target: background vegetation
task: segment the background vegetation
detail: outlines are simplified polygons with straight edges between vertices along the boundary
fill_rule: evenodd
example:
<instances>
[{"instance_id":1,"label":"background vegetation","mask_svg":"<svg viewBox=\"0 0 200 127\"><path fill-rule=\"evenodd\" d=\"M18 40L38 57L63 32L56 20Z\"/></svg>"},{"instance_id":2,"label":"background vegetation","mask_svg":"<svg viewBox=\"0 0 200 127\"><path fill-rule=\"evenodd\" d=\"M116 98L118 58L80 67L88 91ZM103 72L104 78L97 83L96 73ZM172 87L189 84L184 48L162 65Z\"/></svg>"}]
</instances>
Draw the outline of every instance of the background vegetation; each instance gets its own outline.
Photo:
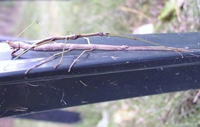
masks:
<instances>
[{"instance_id":1,"label":"background vegetation","mask_svg":"<svg viewBox=\"0 0 200 127\"><path fill-rule=\"evenodd\" d=\"M22 30L37 19L41 22L51 36L66 35L70 31L73 33L85 33L90 32L103 31L121 34L126 34L137 33L135 34L146 33L188 32L198 31L200 27L199 24L199 5L198 0L119 0L75 0L71 1L43 1L1 2L0 7L0 29L1 27L0 35L16 37ZM155 126L162 127L181 127L200 126L199 101L195 104L191 103L197 91L190 91L178 92L174 93L150 96L131 99L95 104L69 108L64 110L76 111L81 113L83 121L71 125L59 124L48 122L15 119L11 119L12 123L10 127L14 126L18 127L25 126L30 126L39 127L46 126L50 127L59 126L64 127L68 126L77 127L100 126L100 125L112 127L130 127L134 126L149 127ZM36 39L40 39L47 36L38 25L34 25L22 35L21 38ZM0 124L5 123L6 119L0 121Z\"/></svg>"}]
</instances>

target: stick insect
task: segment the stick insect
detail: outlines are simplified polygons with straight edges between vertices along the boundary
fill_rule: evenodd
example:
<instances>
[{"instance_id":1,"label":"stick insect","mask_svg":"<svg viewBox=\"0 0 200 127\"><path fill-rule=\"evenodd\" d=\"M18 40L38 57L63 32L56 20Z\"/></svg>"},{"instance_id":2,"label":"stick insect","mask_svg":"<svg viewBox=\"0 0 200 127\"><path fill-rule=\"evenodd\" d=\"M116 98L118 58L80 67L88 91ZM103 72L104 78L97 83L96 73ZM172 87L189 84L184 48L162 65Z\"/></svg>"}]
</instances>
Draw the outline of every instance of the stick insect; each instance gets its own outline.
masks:
<instances>
[{"instance_id":1,"label":"stick insect","mask_svg":"<svg viewBox=\"0 0 200 127\"><path fill-rule=\"evenodd\" d=\"M69 73L70 71L73 66L84 53L89 52L94 50L119 51L126 50L147 51L173 51L181 55L182 59L183 57L184 56L180 53L182 52L186 52L191 54L192 50L187 49L183 48L168 47L140 38L123 36L105 32L99 32L95 33L81 34L76 34L65 36L53 37L49 37L36 42L35 43L31 45L21 41L7 41L7 43L13 50L11 54L13 56L15 56L14 60L16 60L17 59L30 50L37 51L62 51L57 53L56 53L48 58L35 65L27 70L25 73L26 74L33 69L38 67L43 64L50 61L55 58L61 55L61 58L58 64L57 64L53 67L56 68L61 64L63 58L63 54L69 52L73 50L83 50L81 54L72 62L68 70ZM124 38L128 39L137 40L155 45L157 46L131 46L123 45L119 46L115 45L107 45L95 44L91 44L88 38L86 37L91 37L94 36L110 36ZM66 43L66 41L69 40L75 40L79 38L83 38L87 40L88 44L70 44ZM57 41L58 40L65 40L65 41L65 43L54 43L48 44L51 42ZM24 49L24 51L17 55L16 52L17 52L21 49ZM40 27L42 27L40 23ZM38 21L35 22L39 23ZM23 31L24 32L27 28Z\"/></svg>"}]
</instances>

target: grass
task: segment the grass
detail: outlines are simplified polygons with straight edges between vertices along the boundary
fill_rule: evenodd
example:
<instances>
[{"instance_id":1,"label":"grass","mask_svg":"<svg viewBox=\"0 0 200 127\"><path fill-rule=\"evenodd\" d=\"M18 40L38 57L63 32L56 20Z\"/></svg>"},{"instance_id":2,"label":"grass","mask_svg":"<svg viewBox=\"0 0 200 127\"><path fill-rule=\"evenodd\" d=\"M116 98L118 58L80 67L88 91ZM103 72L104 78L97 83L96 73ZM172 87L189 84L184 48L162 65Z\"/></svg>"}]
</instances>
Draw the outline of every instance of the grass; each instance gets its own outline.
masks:
<instances>
[{"instance_id":1,"label":"grass","mask_svg":"<svg viewBox=\"0 0 200 127\"><path fill-rule=\"evenodd\" d=\"M76 0L72 1L53 1L49 2L43 1L31 1L33 2L24 1L21 5L20 16L17 18L15 28L13 28L15 35L19 34L24 28L37 19L41 22L48 31L50 35L54 36L61 35L66 35L70 31L73 33L85 33L90 32L103 31L120 34L121 33L131 33L135 30L132 28L137 28L142 25L150 22L154 25L155 31L160 33L171 32L185 32L198 31L199 27L198 23L199 21L198 17L199 12L195 2L189 0L185 5L185 9L181 10L181 15L182 20L180 23L175 16L172 21L166 22L159 21L157 18L165 4L163 1L155 0L156 1L144 0L119 0L113 1L101 0L103 1L95 0ZM130 127L134 126L149 127L153 126L166 127L199 126L199 112L200 114L198 103L195 105L190 103L195 95L195 91L186 91L184 92L180 92L143 97L95 104L83 106L74 107L66 109L80 112L83 120L79 123L74 124L69 126L76 127L81 127L96 126L102 118L102 112L105 111L108 115L109 127ZM30 126L39 127L46 126L50 127L59 126L63 127L67 125L48 122L24 120L15 119L16 126ZM23 38L38 39L47 37L38 25L33 25L30 30L26 31L22 36ZM147 15L147 18L141 16L137 11ZM125 7L130 10L121 10L120 7ZM12 5L7 3L9 6Z\"/></svg>"}]
</instances>

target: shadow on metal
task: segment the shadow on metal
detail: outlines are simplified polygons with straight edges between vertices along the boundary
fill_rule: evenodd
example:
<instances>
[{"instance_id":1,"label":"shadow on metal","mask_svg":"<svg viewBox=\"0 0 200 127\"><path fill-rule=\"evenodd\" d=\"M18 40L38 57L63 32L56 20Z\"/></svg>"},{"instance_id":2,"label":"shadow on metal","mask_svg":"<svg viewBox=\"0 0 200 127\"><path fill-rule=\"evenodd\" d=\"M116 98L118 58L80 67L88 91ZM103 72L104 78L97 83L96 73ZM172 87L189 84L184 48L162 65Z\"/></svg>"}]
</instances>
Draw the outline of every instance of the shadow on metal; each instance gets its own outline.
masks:
<instances>
[{"instance_id":1,"label":"shadow on metal","mask_svg":"<svg viewBox=\"0 0 200 127\"><path fill-rule=\"evenodd\" d=\"M58 123L71 124L76 123L81 121L80 114L75 112L66 111L60 110L55 110L51 111L38 113L27 115L17 116L13 118L17 118L22 119L37 120L43 121L54 122Z\"/></svg>"}]
</instances>

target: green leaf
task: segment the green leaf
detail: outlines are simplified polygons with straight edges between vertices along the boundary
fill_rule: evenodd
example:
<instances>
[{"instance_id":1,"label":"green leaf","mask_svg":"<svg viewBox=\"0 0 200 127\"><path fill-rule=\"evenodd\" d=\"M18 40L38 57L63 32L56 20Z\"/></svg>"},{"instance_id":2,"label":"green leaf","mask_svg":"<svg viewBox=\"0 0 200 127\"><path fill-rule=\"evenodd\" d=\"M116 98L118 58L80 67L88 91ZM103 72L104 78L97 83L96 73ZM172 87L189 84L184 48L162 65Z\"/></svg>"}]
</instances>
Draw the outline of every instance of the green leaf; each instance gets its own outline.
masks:
<instances>
[{"instance_id":1,"label":"green leaf","mask_svg":"<svg viewBox=\"0 0 200 127\"><path fill-rule=\"evenodd\" d=\"M164 22L170 21L176 17L176 4L174 0L170 0L166 1L164 8L161 10L161 13L158 17L158 19Z\"/></svg>"}]
</instances>

